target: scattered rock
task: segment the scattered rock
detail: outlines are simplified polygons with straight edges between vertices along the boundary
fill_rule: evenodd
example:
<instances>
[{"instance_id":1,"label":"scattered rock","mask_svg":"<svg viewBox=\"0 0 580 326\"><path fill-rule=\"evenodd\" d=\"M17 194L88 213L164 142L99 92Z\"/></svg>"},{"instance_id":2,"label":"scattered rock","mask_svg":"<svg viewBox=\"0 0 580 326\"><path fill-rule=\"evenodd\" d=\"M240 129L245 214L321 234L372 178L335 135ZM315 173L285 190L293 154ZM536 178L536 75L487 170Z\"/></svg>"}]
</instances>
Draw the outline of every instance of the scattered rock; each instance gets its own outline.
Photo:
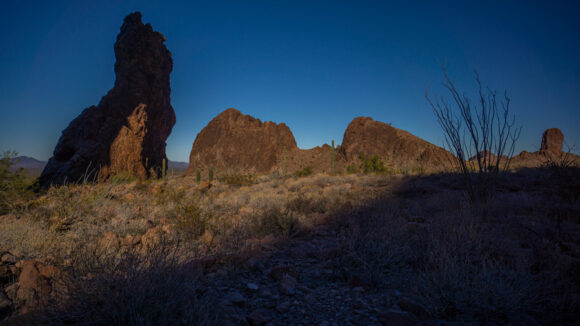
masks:
<instances>
[{"instance_id":1,"label":"scattered rock","mask_svg":"<svg viewBox=\"0 0 580 326\"><path fill-rule=\"evenodd\" d=\"M225 296L222 301L222 305L228 306L233 304L234 305L242 307L246 304L246 299L243 295L238 292L231 292Z\"/></svg>"},{"instance_id":2,"label":"scattered rock","mask_svg":"<svg viewBox=\"0 0 580 326\"><path fill-rule=\"evenodd\" d=\"M279 290L282 294L290 296L294 295L296 292L296 288L297 282L292 276L288 275L284 275L282 279L279 284Z\"/></svg>"},{"instance_id":3,"label":"scattered rock","mask_svg":"<svg viewBox=\"0 0 580 326\"><path fill-rule=\"evenodd\" d=\"M276 306L276 310L281 313L285 313L289 311L291 304L289 301L285 301Z\"/></svg>"},{"instance_id":4,"label":"scattered rock","mask_svg":"<svg viewBox=\"0 0 580 326\"><path fill-rule=\"evenodd\" d=\"M247 320L250 324L251 325L255 326L260 325L264 325L270 321L271 319L270 317L266 316L261 312L259 310L255 310L247 316Z\"/></svg>"},{"instance_id":5,"label":"scattered rock","mask_svg":"<svg viewBox=\"0 0 580 326\"><path fill-rule=\"evenodd\" d=\"M48 299L53 289L53 283L61 278L61 271L57 267L30 260L25 261L21 261L21 271L18 280L18 286L15 300L18 306L22 307L23 311L36 308L41 301Z\"/></svg>"},{"instance_id":6,"label":"scattered rock","mask_svg":"<svg viewBox=\"0 0 580 326\"><path fill-rule=\"evenodd\" d=\"M135 12L125 18L114 47L116 59L115 68L116 79L114 87L103 97L98 105L89 107L73 120L63 132L55 148L54 153L46 165L40 177L40 183L46 187L67 182L79 182L85 179L106 178L122 173L143 179L153 176L157 177L161 175L162 162L167 159L165 153L166 141L176 121L175 114L170 102L170 76L173 66L171 54L164 45L165 39L161 33L153 31L151 24L142 24L140 12Z\"/></svg>"},{"instance_id":7,"label":"scattered rock","mask_svg":"<svg viewBox=\"0 0 580 326\"><path fill-rule=\"evenodd\" d=\"M257 284L253 283L248 283L247 286L248 290L252 291L253 292L257 291L259 288L259 286Z\"/></svg>"},{"instance_id":8,"label":"scattered rock","mask_svg":"<svg viewBox=\"0 0 580 326\"><path fill-rule=\"evenodd\" d=\"M17 261L17 257L11 253L7 252L1 255L0 262L6 264L15 264Z\"/></svg>"}]
</instances>

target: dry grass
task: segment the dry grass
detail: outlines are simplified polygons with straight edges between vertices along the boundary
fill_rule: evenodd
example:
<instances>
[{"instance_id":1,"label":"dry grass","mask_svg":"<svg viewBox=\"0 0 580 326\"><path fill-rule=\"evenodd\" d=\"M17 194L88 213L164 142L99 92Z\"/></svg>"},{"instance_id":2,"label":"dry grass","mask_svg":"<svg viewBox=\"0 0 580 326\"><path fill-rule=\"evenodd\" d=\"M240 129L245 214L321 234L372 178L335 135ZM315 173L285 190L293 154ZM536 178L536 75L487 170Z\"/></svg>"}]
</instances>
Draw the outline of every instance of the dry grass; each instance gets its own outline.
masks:
<instances>
[{"instance_id":1,"label":"dry grass","mask_svg":"<svg viewBox=\"0 0 580 326\"><path fill-rule=\"evenodd\" d=\"M67 271L66 292L46 312L52 321L87 325L124 324L148 325L219 324L220 320L212 319L215 297L200 285L195 260L212 254L223 268L236 268L235 259L250 249L255 240L267 237L278 239L307 236L319 224L329 224L336 228L339 248L334 258L334 271L339 280L381 291L396 289L420 297L430 318L505 324L513 314L523 313L549 324L565 324L580 311L578 272L580 268L580 174L577 169L553 170L524 170L499 180L498 194L495 200L484 208L470 204L458 181L451 175L426 176L346 175L331 176L320 174L302 177L257 176L251 182L214 182L210 188L198 189L194 177L170 178L166 181L123 181L96 184L70 185L54 188L32 200L22 209L0 217L0 249L15 252L21 257L40 259L63 267Z\"/></svg>"}]
</instances>

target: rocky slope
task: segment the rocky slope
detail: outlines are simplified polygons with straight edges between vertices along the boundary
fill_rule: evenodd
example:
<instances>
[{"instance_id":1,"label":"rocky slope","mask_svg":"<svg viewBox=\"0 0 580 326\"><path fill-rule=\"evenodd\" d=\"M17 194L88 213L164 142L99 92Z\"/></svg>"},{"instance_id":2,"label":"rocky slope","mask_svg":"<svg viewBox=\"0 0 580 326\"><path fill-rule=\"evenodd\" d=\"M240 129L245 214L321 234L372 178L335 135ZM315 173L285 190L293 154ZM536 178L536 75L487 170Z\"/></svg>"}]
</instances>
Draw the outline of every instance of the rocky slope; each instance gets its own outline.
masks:
<instances>
[{"instance_id":1,"label":"rocky slope","mask_svg":"<svg viewBox=\"0 0 580 326\"><path fill-rule=\"evenodd\" d=\"M165 153L166 141L176 120L174 111L170 103L170 76L173 66L171 54L164 45L165 38L162 34L153 30L151 24L142 24L140 12L136 12L126 17L114 46L116 58L115 69L116 79L114 87L103 97L98 105L87 108L64 130L51 158L45 168L40 179L42 185L59 184L78 181L86 176L104 178L127 171L140 179L161 174L162 159L166 159Z\"/></svg>"}]
</instances>

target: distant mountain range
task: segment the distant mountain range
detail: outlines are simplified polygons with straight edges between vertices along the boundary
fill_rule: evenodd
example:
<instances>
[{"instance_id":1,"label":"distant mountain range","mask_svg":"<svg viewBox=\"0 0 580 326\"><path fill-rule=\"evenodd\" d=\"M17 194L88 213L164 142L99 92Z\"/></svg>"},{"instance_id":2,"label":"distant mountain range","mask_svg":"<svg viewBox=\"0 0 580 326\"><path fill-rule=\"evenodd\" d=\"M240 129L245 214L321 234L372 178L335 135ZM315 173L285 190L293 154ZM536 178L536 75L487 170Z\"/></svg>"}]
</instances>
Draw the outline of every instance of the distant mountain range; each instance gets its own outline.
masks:
<instances>
[{"instance_id":1,"label":"distant mountain range","mask_svg":"<svg viewBox=\"0 0 580 326\"><path fill-rule=\"evenodd\" d=\"M47 162L36 159L31 157L25 156L18 156L11 160L13 164L10 168L14 171L20 168L26 169L27 174L31 177L37 177L41 174L43 169ZM168 163L168 169L170 174L172 171L176 173L181 173L185 171L188 167L188 163L184 162L173 161L169 160Z\"/></svg>"}]
</instances>

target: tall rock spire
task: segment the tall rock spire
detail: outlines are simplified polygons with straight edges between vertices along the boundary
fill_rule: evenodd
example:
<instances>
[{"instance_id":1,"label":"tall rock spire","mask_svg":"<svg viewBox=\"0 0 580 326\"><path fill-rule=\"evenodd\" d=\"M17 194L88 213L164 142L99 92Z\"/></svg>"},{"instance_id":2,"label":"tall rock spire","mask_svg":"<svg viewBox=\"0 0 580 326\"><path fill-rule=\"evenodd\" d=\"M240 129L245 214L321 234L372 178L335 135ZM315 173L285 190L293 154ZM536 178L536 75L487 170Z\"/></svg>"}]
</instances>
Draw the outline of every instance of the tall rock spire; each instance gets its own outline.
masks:
<instances>
[{"instance_id":1,"label":"tall rock spire","mask_svg":"<svg viewBox=\"0 0 580 326\"><path fill-rule=\"evenodd\" d=\"M86 177L103 179L119 173L127 172L138 178L144 178L160 175L165 154L166 141L176 121L175 114L170 102L170 76L173 66L171 54L164 45L165 39L162 34L153 30L151 24L142 24L141 13L135 12L126 17L114 46L116 58L115 69L116 78L114 86L101 100L98 105L87 108L69 124L62 134L51 158L42 173L40 181L43 186L80 181Z\"/></svg>"}]
</instances>

